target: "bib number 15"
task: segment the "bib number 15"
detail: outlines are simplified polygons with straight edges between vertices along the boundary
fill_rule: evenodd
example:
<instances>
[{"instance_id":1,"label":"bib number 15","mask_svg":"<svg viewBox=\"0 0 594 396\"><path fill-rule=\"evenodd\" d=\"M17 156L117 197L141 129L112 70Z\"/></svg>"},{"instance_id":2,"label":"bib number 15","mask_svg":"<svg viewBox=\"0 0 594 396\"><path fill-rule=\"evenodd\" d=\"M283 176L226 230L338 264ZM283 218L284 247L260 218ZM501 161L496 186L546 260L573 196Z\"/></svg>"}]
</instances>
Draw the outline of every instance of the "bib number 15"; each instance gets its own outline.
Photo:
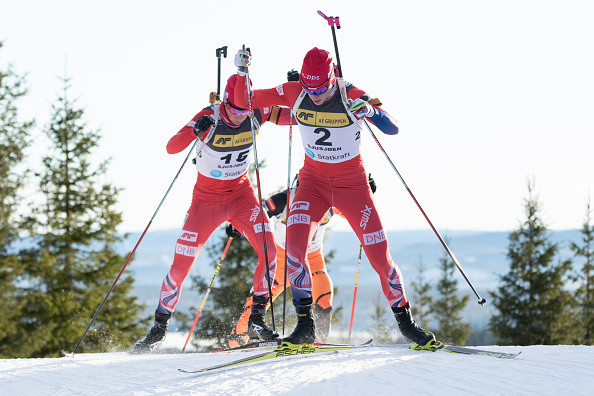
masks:
<instances>
[{"instance_id":1,"label":"bib number 15","mask_svg":"<svg viewBox=\"0 0 594 396\"><path fill-rule=\"evenodd\" d=\"M234 160L237 162L241 162L245 161L249 154L250 150L239 152L236 159ZM232 161L232 157L233 153L231 153L219 159L224 160L225 164L228 164Z\"/></svg>"}]
</instances>

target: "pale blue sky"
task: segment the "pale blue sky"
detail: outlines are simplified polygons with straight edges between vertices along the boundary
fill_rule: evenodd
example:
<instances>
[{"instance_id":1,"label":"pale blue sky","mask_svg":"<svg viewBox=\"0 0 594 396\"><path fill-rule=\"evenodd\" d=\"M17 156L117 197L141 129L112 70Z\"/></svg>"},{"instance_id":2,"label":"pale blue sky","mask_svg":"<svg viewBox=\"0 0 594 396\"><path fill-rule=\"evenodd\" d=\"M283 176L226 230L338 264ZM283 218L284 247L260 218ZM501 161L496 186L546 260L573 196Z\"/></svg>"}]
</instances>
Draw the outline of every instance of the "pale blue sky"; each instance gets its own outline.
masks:
<instances>
[{"instance_id":1,"label":"pale blue sky","mask_svg":"<svg viewBox=\"0 0 594 396\"><path fill-rule=\"evenodd\" d=\"M112 157L108 180L125 189L121 194L118 208L125 214L121 231L143 231L186 155L166 155L165 143L197 112L208 104L208 93L216 89L216 47L229 46L229 57L223 60L223 82L234 70L233 55L244 43L254 52L251 73L255 88L269 88L285 81L287 70L300 67L305 52L316 45L334 52L330 28L316 11L340 17L342 28L336 31L344 77L383 101L384 107L400 122L401 134L389 137L375 131L381 143L438 230L512 230L522 218L527 178L533 174L543 207L543 216L552 229L580 228L585 214L588 193L594 191L594 168L591 157L594 145L594 50L594 1L503 0L493 1L325 1L200 2L196 1L22 1L0 0L1 65L12 63L16 71L28 74L30 93L20 104L21 116L38 120L33 134L38 144L29 159L30 166L37 167L45 144L42 129L49 118L49 107L60 92L65 60L72 83L71 93L86 110L86 118L92 128L101 128L103 137L98 158ZM428 225L370 136L366 132L362 150L368 170L377 181L379 210L387 230L427 229ZM266 124L257 143L258 157L269 164L261 172L263 194L268 195L287 182L288 128ZM188 207L196 172L189 162L151 227L155 229L179 228ZM294 130L292 173L299 169L303 156L299 134ZM345 220L335 223L334 229L349 229Z\"/></svg>"}]
</instances>

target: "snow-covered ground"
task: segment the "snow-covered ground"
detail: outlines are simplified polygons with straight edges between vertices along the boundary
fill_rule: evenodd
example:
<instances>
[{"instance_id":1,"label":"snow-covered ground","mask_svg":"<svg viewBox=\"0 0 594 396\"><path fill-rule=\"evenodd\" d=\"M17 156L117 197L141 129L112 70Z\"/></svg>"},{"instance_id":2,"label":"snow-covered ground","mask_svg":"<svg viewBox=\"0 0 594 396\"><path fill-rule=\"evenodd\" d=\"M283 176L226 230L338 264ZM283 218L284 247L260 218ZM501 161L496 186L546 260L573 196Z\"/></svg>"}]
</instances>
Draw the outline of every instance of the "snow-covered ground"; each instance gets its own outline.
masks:
<instances>
[{"instance_id":1,"label":"snow-covered ground","mask_svg":"<svg viewBox=\"0 0 594 396\"><path fill-rule=\"evenodd\" d=\"M594 346L540 346L514 347L488 346L481 349L523 353L511 360L482 356L469 356L438 352L413 351L402 345L395 345L277 359L217 371L195 374L178 372L178 367L189 370L206 367L244 357L257 352L163 354L133 356L124 352L96 354L76 354L73 358L23 359L0 360L0 395L259 395L417 395L592 395L591 379L594 365Z\"/></svg>"}]
</instances>

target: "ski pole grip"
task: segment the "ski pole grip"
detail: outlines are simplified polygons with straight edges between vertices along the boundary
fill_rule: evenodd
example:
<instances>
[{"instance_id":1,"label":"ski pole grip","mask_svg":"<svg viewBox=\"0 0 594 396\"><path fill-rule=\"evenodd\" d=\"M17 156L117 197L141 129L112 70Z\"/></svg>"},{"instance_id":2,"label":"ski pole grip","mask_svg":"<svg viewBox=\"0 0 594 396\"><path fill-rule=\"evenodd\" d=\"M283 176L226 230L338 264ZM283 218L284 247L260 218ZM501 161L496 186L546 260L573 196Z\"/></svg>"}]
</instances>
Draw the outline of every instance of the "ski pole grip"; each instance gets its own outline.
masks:
<instances>
[{"instance_id":1,"label":"ski pole grip","mask_svg":"<svg viewBox=\"0 0 594 396\"><path fill-rule=\"evenodd\" d=\"M222 46L224 47L218 48L216 50L216 57L219 58L220 58L222 54L226 59L227 55L227 46Z\"/></svg>"},{"instance_id":2,"label":"ski pole grip","mask_svg":"<svg viewBox=\"0 0 594 396\"><path fill-rule=\"evenodd\" d=\"M340 24L339 17L327 17L324 13L319 10L318 9L318 14L327 20L329 26L336 26L338 30L339 28L340 30Z\"/></svg>"}]
</instances>

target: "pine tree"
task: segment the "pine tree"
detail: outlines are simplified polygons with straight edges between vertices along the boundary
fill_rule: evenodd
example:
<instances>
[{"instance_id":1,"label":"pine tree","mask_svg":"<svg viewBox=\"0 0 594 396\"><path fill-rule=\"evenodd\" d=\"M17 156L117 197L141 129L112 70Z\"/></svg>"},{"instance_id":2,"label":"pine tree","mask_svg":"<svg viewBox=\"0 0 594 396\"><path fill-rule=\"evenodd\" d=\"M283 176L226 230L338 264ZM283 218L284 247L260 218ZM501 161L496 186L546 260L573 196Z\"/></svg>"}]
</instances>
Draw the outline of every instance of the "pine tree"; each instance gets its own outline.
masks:
<instances>
[{"instance_id":1,"label":"pine tree","mask_svg":"<svg viewBox=\"0 0 594 396\"><path fill-rule=\"evenodd\" d=\"M413 291L413 297L414 307L412 308L414 315L415 321L418 322L421 327L428 328L429 322L432 312L433 302L433 298L430 293L431 291L431 285L426 281L425 274L425 269L421 258L420 256L418 266L418 276L416 280L411 283Z\"/></svg>"},{"instance_id":2,"label":"pine tree","mask_svg":"<svg viewBox=\"0 0 594 396\"><path fill-rule=\"evenodd\" d=\"M490 328L500 344L507 345L559 344L570 343L573 339L576 326L573 315L574 301L570 293L563 288L571 267L571 260L554 263L558 250L558 245L550 241L547 228L540 216L541 205L534 191L534 182L528 181L528 195L524 204L526 218L517 230L510 234L508 252L507 256L510 261L510 270L506 275L500 276L500 285L495 292L490 292L494 307L500 312L490 318Z\"/></svg>"},{"instance_id":3,"label":"pine tree","mask_svg":"<svg viewBox=\"0 0 594 396\"><path fill-rule=\"evenodd\" d=\"M122 221L121 214L114 209L119 189L108 183L101 184L106 174L108 161L103 161L95 167L91 164L91 153L98 145L100 137L98 132L89 130L83 120L83 110L75 108L75 103L67 98L69 80L64 77L64 93L52 107L51 120L45 131L51 143L49 152L42 159L41 171L36 174L43 202L32 207L28 225L36 243L35 247L20 251L20 262L24 271L21 281L20 300L24 305L21 315L18 338L14 341L16 350L24 357L37 357L58 356L61 348L72 347L82 334L122 266L124 258L115 252L121 239L116 233L116 228ZM77 352L110 350L118 346L127 347L143 333L136 315L141 308L130 294L133 280L127 273L114 289L94 327L86 336Z\"/></svg>"},{"instance_id":4,"label":"pine tree","mask_svg":"<svg viewBox=\"0 0 594 396\"><path fill-rule=\"evenodd\" d=\"M442 275L438 283L437 288L439 296L434 303L434 314L438 321L439 327L439 336L440 340L448 344L461 345L465 345L471 330L470 324L462 322L461 312L468 302L470 296L466 295L461 298L458 297L458 282L454 277L456 271L456 267L445 251L443 255L440 259L440 264Z\"/></svg>"},{"instance_id":5,"label":"pine tree","mask_svg":"<svg viewBox=\"0 0 594 396\"><path fill-rule=\"evenodd\" d=\"M19 120L16 101L27 94L26 81L24 76L17 75L9 64L6 70L0 70L0 203L0 254L6 254L8 246L11 242L18 237L18 229L14 215L19 202L17 193L23 185L24 173L17 170L18 166L23 163L25 150L30 144L29 132L34 123L30 121L23 122ZM4 44L0 42L0 50Z\"/></svg>"},{"instance_id":6,"label":"pine tree","mask_svg":"<svg viewBox=\"0 0 594 396\"><path fill-rule=\"evenodd\" d=\"M12 347L9 341L17 335L17 325L21 306L17 303L15 283L21 273L21 268L11 246L19 234L18 219L15 215L18 208L19 200L18 196L26 173L24 169L19 169L25 158L24 151L30 144L29 134L33 121L20 121L16 101L27 94L25 86L25 77L17 75L9 64L5 70L0 70L0 302L0 358L12 357ZM4 44L0 41L0 50Z\"/></svg>"},{"instance_id":7,"label":"pine tree","mask_svg":"<svg viewBox=\"0 0 594 396\"><path fill-rule=\"evenodd\" d=\"M576 340L577 343L592 345L594 342L594 226L591 222L591 217L592 211L589 198L588 200L586 215L581 232L582 235L581 244L571 243L571 249L577 258L582 258L584 261L581 270L575 278L579 285L575 293L575 297L578 303L578 310L579 324L577 327L581 329Z\"/></svg>"}]
</instances>

